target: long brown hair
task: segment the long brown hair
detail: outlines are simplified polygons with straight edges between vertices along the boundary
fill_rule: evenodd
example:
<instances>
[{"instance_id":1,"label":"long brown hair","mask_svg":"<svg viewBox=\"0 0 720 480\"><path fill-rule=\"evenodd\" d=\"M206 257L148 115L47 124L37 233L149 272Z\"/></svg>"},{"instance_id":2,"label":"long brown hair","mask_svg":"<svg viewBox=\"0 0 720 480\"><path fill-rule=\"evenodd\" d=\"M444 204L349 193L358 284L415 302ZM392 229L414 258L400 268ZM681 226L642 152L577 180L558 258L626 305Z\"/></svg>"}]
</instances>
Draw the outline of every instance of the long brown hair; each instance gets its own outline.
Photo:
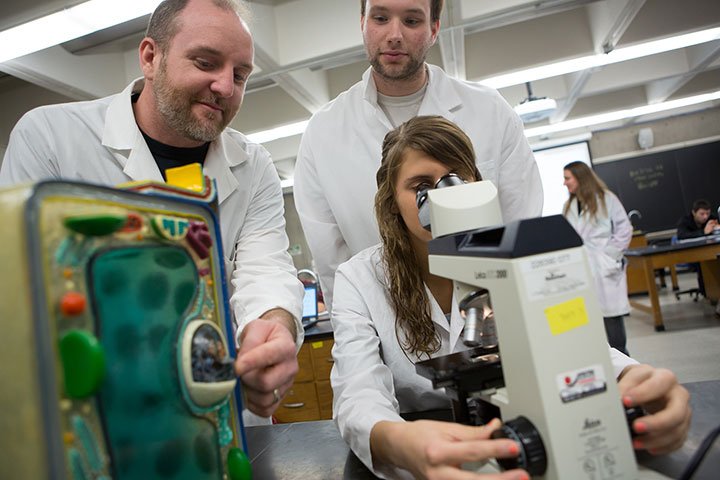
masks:
<instances>
[{"instance_id":1,"label":"long brown hair","mask_svg":"<svg viewBox=\"0 0 720 480\"><path fill-rule=\"evenodd\" d=\"M405 152L408 148L420 151L451 168L453 172L465 179L482 180L475 163L475 153L470 139L457 125L439 116L419 116L408 121L386 135L382 147L382 163L376 175L378 191L375 197L375 212L382 243L382 260L388 283L387 291L396 317L395 329L399 344L405 353L417 356L425 355L429 356L440 349L440 340L431 318L431 308L418 261L412 246L411 235L402 218L395 200L395 185L398 172L405 158Z\"/></svg>"},{"instance_id":2,"label":"long brown hair","mask_svg":"<svg viewBox=\"0 0 720 480\"><path fill-rule=\"evenodd\" d=\"M590 219L596 219L600 208L605 215L607 211L604 196L607 186L593 171L586 163L579 161L575 161L566 165L563 169L569 171L579 183L575 193L571 193L569 198L564 205L563 213L566 217L573 199L577 197L581 203L584 214L587 213Z\"/></svg>"}]
</instances>

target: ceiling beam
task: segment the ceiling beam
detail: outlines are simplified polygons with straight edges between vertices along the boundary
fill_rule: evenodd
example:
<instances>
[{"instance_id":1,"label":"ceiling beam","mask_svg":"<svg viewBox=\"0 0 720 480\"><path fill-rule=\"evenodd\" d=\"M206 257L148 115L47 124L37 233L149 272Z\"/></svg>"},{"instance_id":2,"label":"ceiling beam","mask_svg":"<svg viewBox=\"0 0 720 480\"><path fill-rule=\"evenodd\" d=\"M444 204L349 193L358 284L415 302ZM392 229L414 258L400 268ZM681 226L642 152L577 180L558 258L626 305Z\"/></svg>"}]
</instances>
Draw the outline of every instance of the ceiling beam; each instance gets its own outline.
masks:
<instances>
[{"instance_id":1,"label":"ceiling beam","mask_svg":"<svg viewBox=\"0 0 720 480\"><path fill-rule=\"evenodd\" d=\"M439 45L442 57L443 64L443 68L448 75L463 81L467 79L465 61L465 44L464 40L465 36L463 31L459 29L447 31L441 32L438 37Z\"/></svg>"},{"instance_id":2,"label":"ceiling beam","mask_svg":"<svg viewBox=\"0 0 720 480\"><path fill-rule=\"evenodd\" d=\"M441 29L438 39L444 70L450 76L463 81L467 79L465 61L465 33L463 28L450 28L456 25L462 18L459 7L455 2L451 1L446 4L441 23L449 27Z\"/></svg>"},{"instance_id":3,"label":"ceiling beam","mask_svg":"<svg viewBox=\"0 0 720 480\"><path fill-rule=\"evenodd\" d=\"M559 102L559 106L549 119L550 123L558 123L564 121L574 107L582 92L585 86L591 77L594 71L593 69L587 69L582 71L576 72L567 76L570 83L567 96Z\"/></svg>"},{"instance_id":4,"label":"ceiling beam","mask_svg":"<svg viewBox=\"0 0 720 480\"><path fill-rule=\"evenodd\" d=\"M322 71L312 71L308 69L281 72L278 64L260 45L256 44L254 62L276 84L286 91L290 96L311 113L314 113L330 100L329 90L326 73Z\"/></svg>"},{"instance_id":5,"label":"ceiling beam","mask_svg":"<svg viewBox=\"0 0 720 480\"><path fill-rule=\"evenodd\" d=\"M665 79L655 81L648 84L646 88L648 103L653 104L663 102L696 76L703 71L720 57L720 41L716 41L689 48L687 52L689 62L689 69L687 73Z\"/></svg>"},{"instance_id":6,"label":"ceiling beam","mask_svg":"<svg viewBox=\"0 0 720 480\"><path fill-rule=\"evenodd\" d=\"M366 59L366 55L363 47L354 47L339 51L332 52L305 60L291 63L273 70L267 70L263 68L261 72L252 75L248 84L248 89L254 89L256 85L263 85L270 79L281 74L288 73L307 68L312 71L316 71L343 66Z\"/></svg>"},{"instance_id":7,"label":"ceiling beam","mask_svg":"<svg viewBox=\"0 0 720 480\"><path fill-rule=\"evenodd\" d=\"M454 26L441 26L442 33L448 35L455 30L460 30L464 35L528 20L540 16L553 14L594 3L601 0L540 0L528 5L522 5L470 18L458 17ZM255 89L256 84L263 85L274 75L291 72L306 68L313 70L319 70L339 67L367 59L363 45L334 51L296 62L290 63L271 71L264 70L252 76L248 85L249 90ZM476 0L471 3L461 3L465 5L474 5ZM464 52L462 56L464 64Z\"/></svg>"},{"instance_id":8,"label":"ceiling beam","mask_svg":"<svg viewBox=\"0 0 720 480\"><path fill-rule=\"evenodd\" d=\"M601 0L540 0L530 1L504 9L492 9L488 12L487 2L482 2L475 0L465 0L461 3L464 7L463 12L465 16L462 22L465 32L469 34L531 20L544 16L558 13L594 3ZM500 4L497 0L494 4Z\"/></svg>"},{"instance_id":9,"label":"ceiling beam","mask_svg":"<svg viewBox=\"0 0 720 480\"><path fill-rule=\"evenodd\" d=\"M615 49L615 48L627 29L632 23L647 0L605 0L588 6L588 17L596 53L608 53Z\"/></svg>"},{"instance_id":10,"label":"ceiling beam","mask_svg":"<svg viewBox=\"0 0 720 480\"><path fill-rule=\"evenodd\" d=\"M125 59L122 52L87 55L74 55L61 46L56 46L6 62L0 63L0 71L75 100L88 100L106 96L117 92L123 89L129 81L125 69Z\"/></svg>"}]
</instances>

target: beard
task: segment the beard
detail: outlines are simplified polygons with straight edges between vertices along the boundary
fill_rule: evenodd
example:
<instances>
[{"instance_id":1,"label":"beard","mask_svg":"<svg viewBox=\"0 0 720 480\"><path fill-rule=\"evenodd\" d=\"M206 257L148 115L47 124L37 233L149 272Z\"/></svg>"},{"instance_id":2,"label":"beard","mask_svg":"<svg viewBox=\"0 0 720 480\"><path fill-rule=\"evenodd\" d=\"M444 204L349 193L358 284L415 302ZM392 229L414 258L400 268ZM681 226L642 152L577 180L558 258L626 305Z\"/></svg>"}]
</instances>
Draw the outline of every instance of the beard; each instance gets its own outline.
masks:
<instances>
[{"instance_id":1,"label":"beard","mask_svg":"<svg viewBox=\"0 0 720 480\"><path fill-rule=\"evenodd\" d=\"M168 78L164 58L152 85L156 108L170 128L185 138L200 142L209 142L215 140L227 126L234 116L234 112L230 112L228 105L220 98L213 96L190 95L171 84ZM199 102L211 103L220 106L222 112L203 112L200 118L192 112L192 106Z\"/></svg>"},{"instance_id":2,"label":"beard","mask_svg":"<svg viewBox=\"0 0 720 480\"><path fill-rule=\"evenodd\" d=\"M373 69L376 73L389 80L406 80L417 77L424 67L424 64L426 55L418 55L408 54L408 61L399 72L390 72L380 60L381 54L379 51L373 55L368 54L368 59Z\"/></svg>"}]
</instances>

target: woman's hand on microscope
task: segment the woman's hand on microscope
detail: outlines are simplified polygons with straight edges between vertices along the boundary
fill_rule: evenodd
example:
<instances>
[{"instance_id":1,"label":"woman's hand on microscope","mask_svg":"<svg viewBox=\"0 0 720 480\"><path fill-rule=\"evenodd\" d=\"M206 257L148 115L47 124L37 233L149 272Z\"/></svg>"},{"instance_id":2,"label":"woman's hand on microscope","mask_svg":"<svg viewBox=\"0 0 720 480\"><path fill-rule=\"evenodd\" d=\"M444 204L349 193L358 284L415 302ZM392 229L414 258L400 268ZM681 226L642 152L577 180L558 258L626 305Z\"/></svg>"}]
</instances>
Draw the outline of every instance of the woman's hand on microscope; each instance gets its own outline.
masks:
<instances>
[{"instance_id":1,"label":"woman's hand on microscope","mask_svg":"<svg viewBox=\"0 0 720 480\"><path fill-rule=\"evenodd\" d=\"M678 383L674 374L669 370L636 363L625 368L619 378L618 386L625 407L642 405L649 414L635 420L632 426L634 432L638 434L633 441L635 449L646 449L653 454L663 454L671 452L681 447L685 441L690 425L691 409L689 405L690 396L687 390Z\"/></svg>"},{"instance_id":2,"label":"woman's hand on microscope","mask_svg":"<svg viewBox=\"0 0 720 480\"><path fill-rule=\"evenodd\" d=\"M407 422L380 421L371 430L370 443L374 464L391 464L409 471L418 479L497 480L529 480L529 475L523 470L513 470L495 474L483 475L460 469L463 463L478 462L491 458L510 458L518 455L519 447L515 442L507 439L490 439L490 434L501 426L500 420L495 419L486 425L478 427L462 425L457 423L422 420Z\"/></svg>"}]
</instances>

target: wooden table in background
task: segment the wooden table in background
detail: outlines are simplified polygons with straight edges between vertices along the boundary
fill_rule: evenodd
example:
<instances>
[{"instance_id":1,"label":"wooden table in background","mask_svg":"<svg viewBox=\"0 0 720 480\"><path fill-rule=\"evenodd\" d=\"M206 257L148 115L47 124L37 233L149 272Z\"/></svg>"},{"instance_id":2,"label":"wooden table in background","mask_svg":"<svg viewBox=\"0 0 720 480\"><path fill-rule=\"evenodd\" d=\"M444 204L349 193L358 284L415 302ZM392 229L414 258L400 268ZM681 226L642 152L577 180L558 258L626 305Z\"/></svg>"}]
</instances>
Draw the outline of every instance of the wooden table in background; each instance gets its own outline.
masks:
<instances>
[{"instance_id":1,"label":"wooden table in background","mask_svg":"<svg viewBox=\"0 0 720 480\"><path fill-rule=\"evenodd\" d=\"M630 249L625 254L628 259L628 268L640 268L644 274L646 290L652 303L650 308L631 299L630 303L632 307L653 314L656 332L665 330L659 303L657 287L654 276L654 270L683 263L700 263L705 287L706 297L714 301L720 299L720 261L717 257L720 253L720 236L710 236L681 242L674 245L652 246Z\"/></svg>"},{"instance_id":2,"label":"wooden table in background","mask_svg":"<svg viewBox=\"0 0 720 480\"><path fill-rule=\"evenodd\" d=\"M639 294L644 294L648 292L643 265L628 265L626 272L628 289L628 295ZM632 249L649 246L646 234L642 233L638 233L633 235L628 248ZM678 290L677 272L675 266L671 265L669 268L672 282L673 290ZM666 287L665 283L664 268L660 272L661 287Z\"/></svg>"},{"instance_id":3,"label":"wooden table in background","mask_svg":"<svg viewBox=\"0 0 720 480\"><path fill-rule=\"evenodd\" d=\"M631 265L629 264L626 271L628 290L629 295L641 293L646 293L647 289L644 270L641 265ZM647 240L645 234L634 234L628 248L631 249L640 248L648 246Z\"/></svg>"}]
</instances>

